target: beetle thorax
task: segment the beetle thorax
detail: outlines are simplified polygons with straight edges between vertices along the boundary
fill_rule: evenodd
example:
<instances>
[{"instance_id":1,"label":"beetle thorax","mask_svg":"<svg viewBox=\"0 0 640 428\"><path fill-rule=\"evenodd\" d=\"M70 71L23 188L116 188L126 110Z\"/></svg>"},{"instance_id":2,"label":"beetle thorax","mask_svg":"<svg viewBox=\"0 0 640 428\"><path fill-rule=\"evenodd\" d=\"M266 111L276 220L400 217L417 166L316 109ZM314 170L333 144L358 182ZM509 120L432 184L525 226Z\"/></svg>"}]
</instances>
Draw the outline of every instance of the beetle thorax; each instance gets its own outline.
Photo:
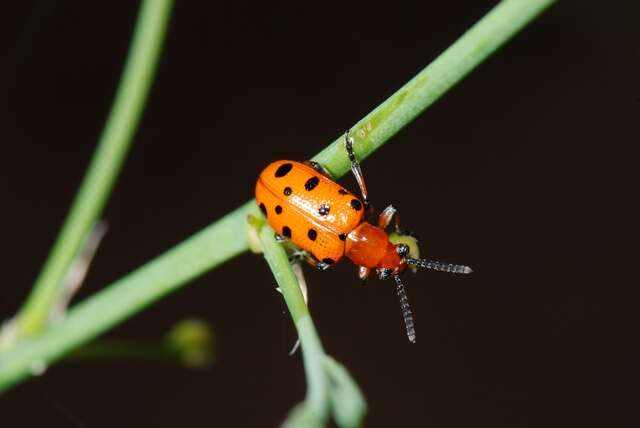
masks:
<instances>
[{"instance_id":1,"label":"beetle thorax","mask_svg":"<svg viewBox=\"0 0 640 428\"><path fill-rule=\"evenodd\" d=\"M395 246L389 241L387 233L383 229L366 222L363 222L347 235L345 250L345 256L352 260L357 265L369 268L376 268L395 269L401 266L402 260L397 253Z\"/></svg>"}]
</instances>

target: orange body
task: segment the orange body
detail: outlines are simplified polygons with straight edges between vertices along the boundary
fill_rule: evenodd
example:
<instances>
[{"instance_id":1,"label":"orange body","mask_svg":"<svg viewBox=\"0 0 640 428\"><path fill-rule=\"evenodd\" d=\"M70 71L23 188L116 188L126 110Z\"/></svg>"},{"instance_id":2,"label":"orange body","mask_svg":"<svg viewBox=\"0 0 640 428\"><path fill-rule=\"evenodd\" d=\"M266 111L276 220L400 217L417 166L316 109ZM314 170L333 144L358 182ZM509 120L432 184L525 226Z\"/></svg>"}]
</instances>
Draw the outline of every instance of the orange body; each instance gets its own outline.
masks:
<instances>
[{"instance_id":1,"label":"orange body","mask_svg":"<svg viewBox=\"0 0 640 428\"><path fill-rule=\"evenodd\" d=\"M299 247L311 253L317 260L332 264L344 257L346 236L362 221L364 211L362 202L352 194L339 185L311 167L299 162L283 160L275 162L266 167L260 175L256 185L256 200L272 228L280 235L289 239Z\"/></svg>"},{"instance_id":2,"label":"orange body","mask_svg":"<svg viewBox=\"0 0 640 428\"><path fill-rule=\"evenodd\" d=\"M291 240L296 245L312 254L317 260L330 264L337 262L344 256L350 258L355 264L369 268L397 268L401 262L394 245L390 243L386 231L364 221L364 206L360 200L335 182L311 167L299 162L284 160L271 163L262 172L256 184L256 200L271 227L280 235Z\"/></svg>"},{"instance_id":3,"label":"orange body","mask_svg":"<svg viewBox=\"0 0 640 428\"><path fill-rule=\"evenodd\" d=\"M369 268L395 269L404 267L401 259L396 250L396 246L389 241L387 233L381 228L372 225L364 221L355 229L347 235L347 239L345 247L345 255L351 259L355 264Z\"/></svg>"},{"instance_id":4,"label":"orange body","mask_svg":"<svg viewBox=\"0 0 640 428\"><path fill-rule=\"evenodd\" d=\"M384 230L363 221L364 207L363 202L338 184L310 166L295 161L281 160L271 164L262 171L256 185L256 200L272 228L280 235L289 239L302 249L308 251L319 261L332 264L347 256L357 265L369 268L383 267L393 268L398 266L400 259Z\"/></svg>"},{"instance_id":5,"label":"orange body","mask_svg":"<svg viewBox=\"0 0 640 428\"><path fill-rule=\"evenodd\" d=\"M409 233L401 233L396 208L389 204L378 216L376 226L365 220L365 211L369 211L368 193L362 172L353 148L353 142L348 132L345 136L345 148L351 164L351 170L359 186L362 200L357 198L331 179L322 166L312 160L304 163L287 160L274 161L261 172L255 187L256 201L268 222L278 235L293 242L305 252L293 254L303 258L316 268L324 270L345 256L359 266L358 275L364 281L374 269L379 279L394 279L407 336L411 342L415 342L415 331L412 313L403 283L400 276L407 266L420 267L456 273L472 273L469 267L419 258L417 238ZM389 236L385 230L395 218L395 231Z\"/></svg>"}]
</instances>

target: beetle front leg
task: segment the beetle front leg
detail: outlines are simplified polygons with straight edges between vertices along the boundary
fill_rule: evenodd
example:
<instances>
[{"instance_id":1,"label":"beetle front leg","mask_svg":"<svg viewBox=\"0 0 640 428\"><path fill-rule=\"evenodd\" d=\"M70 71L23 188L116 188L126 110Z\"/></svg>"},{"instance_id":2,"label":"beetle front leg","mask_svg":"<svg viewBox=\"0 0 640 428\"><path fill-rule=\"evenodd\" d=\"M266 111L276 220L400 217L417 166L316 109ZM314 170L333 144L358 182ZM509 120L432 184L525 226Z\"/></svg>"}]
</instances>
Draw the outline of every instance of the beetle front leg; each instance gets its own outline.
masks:
<instances>
[{"instance_id":1,"label":"beetle front leg","mask_svg":"<svg viewBox=\"0 0 640 428\"><path fill-rule=\"evenodd\" d=\"M369 214L372 209L369 199L365 181L360 165L356 157L355 153L353 149L353 144L354 140L349 136L350 130L345 133L345 146L349 159L351 163L351 170L359 186L365 207L365 209Z\"/></svg>"}]
</instances>

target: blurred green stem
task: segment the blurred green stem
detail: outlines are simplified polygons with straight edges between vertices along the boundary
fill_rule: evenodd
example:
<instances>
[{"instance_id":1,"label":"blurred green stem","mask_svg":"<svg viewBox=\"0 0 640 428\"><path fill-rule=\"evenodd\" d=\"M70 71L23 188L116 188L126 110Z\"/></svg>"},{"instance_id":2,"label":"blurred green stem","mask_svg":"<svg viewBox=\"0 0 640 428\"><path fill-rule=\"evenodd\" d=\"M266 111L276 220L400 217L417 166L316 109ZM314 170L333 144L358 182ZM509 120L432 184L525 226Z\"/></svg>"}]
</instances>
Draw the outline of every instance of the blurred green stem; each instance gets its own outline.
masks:
<instances>
[{"instance_id":1,"label":"blurred green stem","mask_svg":"<svg viewBox=\"0 0 640 428\"><path fill-rule=\"evenodd\" d=\"M77 349L65 357L64 361L144 360L157 361L168 361L183 365L190 368L202 368L210 365L214 358L214 337L213 332L206 322L198 319L185 319L175 324L168 332L162 341L157 340L152 342L117 340L97 340Z\"/></svg>"},{"instance_id":2,"label":"blurred green stem","mask_svg":"<svg viewBox=\"0 0 640 428\"><path fill-rule=\"evenodd\" d=\"M247 214L260 215L253 199L205 229L92 296L72 307L65 319L50 327L39 336L22 341L7 351L0 353L0 392L28 376L34 364L50 363L81 344L85 343L201 274L246 251L249 244L242 238L247 232ZM553 2L553 0L506 0L501 2L421 72L352 128L358 159L364 159L439 98ZM325 166L338 178L350 168L343 147L343 135L337 140L314 158ZM318 408L322 404L318 399Z\"/></svg>"},{"instance_id":3,"label":"blurred green stem","mask_svg":"<svg viewBox=\"0 0 640 428\"><path fill-rule=\"evenodd\" d=\"M106 360L110 361L119 360L149 360L153 361L168 360L178 360L179 355L171 349L161 344L142 344L137 341L133 342L114 340L97 340L77 349L65 357L63 361L102 361Z\"/></svg>"},{"instance_id":4,"label":"blurred green stem","mask_svg":"<svg viewBox=\"0 0 640 428\"><path fill-rule=\"evenodd\" d=\"M93 226L99 218L121 168L144 108L155 72L172 6L172 0L146 0L142 2L133 38L117 93L108 119L86 174L61 230L26 302L17 315L18 336L25 335L32 335L43 329L60 291L62 282Z\"/></svg>"}]
</instances>

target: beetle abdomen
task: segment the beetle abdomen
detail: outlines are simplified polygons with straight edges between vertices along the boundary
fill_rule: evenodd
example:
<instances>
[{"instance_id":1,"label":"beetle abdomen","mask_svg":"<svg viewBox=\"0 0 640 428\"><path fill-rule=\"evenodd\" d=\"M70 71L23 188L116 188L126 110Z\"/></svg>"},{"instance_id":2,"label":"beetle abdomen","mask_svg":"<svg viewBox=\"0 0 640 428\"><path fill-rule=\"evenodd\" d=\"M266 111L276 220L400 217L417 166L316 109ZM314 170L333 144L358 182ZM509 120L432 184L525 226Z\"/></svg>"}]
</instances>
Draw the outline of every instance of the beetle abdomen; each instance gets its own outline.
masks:
<instances>
[{"instance_id":1,"label":"beetle abdomen","mask_svg":"<svg viewBox=\"0 0 640 428\"><path fill-rule=\"evenodd\" d=\"M346 235L362 221L364 208L361 201L342 187L311 167L298 162L285 160L272 163L261 173L256 186L256 199L269 223L277 233L289 239L303 249L312 253L318 260L330 263L338 261L343 255Z\"/></svg>"}]
</instances>

